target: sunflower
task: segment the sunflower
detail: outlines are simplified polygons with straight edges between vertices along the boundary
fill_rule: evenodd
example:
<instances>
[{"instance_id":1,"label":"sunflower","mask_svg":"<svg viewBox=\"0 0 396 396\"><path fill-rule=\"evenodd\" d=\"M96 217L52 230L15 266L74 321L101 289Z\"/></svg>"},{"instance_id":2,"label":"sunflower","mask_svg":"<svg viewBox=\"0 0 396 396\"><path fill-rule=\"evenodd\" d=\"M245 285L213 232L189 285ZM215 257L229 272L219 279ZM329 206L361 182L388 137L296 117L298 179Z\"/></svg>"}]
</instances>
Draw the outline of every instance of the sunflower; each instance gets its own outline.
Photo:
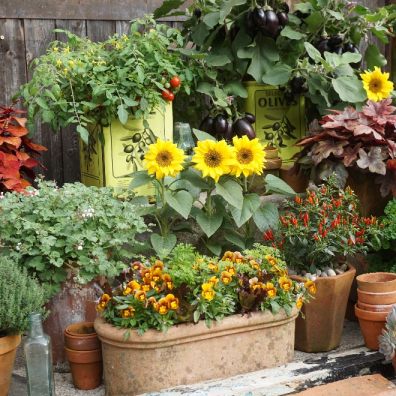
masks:
<instances>
[{"instance_id":1,"label":"sunflower","mask_svg":"<svg viewBox=\"0 0 396 396\"><path fill-rule=\"evenodd\" d=\"M389 73L381 72L380 68L375 67L373 72L367 71L360 75L363 81L363 86L367 93L368 99L377 102L382 100L388 98L390 94L393 90L393 82L389 81Z\"/></svg>"},{"instance_id":2,"label":"sunflower","mask_svg":"<svg viewBox=\"0 0 396 396\"><path fill-rule=\"evenodd\" d=\"M230 148L224 140L218 142L210 140L206 140L202 141L199 141L194 150L194 155L191 162L195 163L194 167L203 173L203 177L210 177L217 182L221 176L230 173L231 167L234 163L231 146Z\"/></svg>"},{"instance_id":3,"label":"sunflower","mask_svg":"<svg viewBox=\"0 0 396 396\"><path fill-rule=\"evenodd\" d=\"M257 138L250 141L247 136L243 136L241 139L236 136L233 139L233 148L235 159L234 165L231 172L234 175L238 177L242 174L246 177L256 174L260 175L263 172L265 155L264 148Z\"/></svg>"},{"instance_id":4,"label":"sunflower","mask_svg":"<svg viewBox=\"0 0 396 396\"><path fill-rule=\"evenodd\" d=\"M146 154L145 157L146 166L148 174L155 174L155 177L159 180L167 176L176 177L179 172L183 169L182 163L183 164L185 157L183 150L179 149L174 143L158 139L156 143L150 145Z\"/></svg>"}]
</instances>

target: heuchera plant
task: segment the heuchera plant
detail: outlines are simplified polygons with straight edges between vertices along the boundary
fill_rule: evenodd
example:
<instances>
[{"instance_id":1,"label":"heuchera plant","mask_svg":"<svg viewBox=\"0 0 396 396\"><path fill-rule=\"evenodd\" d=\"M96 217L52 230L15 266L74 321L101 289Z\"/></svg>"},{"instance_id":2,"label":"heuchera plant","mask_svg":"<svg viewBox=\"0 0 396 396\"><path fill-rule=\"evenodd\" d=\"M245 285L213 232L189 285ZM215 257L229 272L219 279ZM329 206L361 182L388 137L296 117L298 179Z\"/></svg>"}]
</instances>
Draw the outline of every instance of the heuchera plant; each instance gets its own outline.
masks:
<instances>
[{"instance_id":1,"label":"heuchera plant","mask_svg":"<svg viewBox=\"0 0 396 396\"><path fill-rule=\"evenodd\" d=\"M0 192L13 191L21 192L31 184L29 180L33 180L35 174L33 168L40 164L36 158L40 152L47 150L43 146L33 143L27 136L29 132L25 125L27 119L22 117L23 111L14 109L14 107L6 107L0 106Z\"/></svg>"},{"instance_id":2,"label":"heuchera plant","mask_svg":"<svg viewBox=\"0 0 396 396\"><path fill-rule=\"evenodd\" d=\"M382 195L386 196L391 192L396 196L396 135L395 131L396 123L396 107L391 105L392 100L388 98L378 102L368 101L360 112L350 105L343 110L332 110L330 114L323 117L320 122L311 127L310 135L302 139L298 144L304 148L297 160L298 166L309 167L321 178L336 169L346 176L345 168L358 168L363 171L378 174L377 182L381 184L380 190Z\"/></svg>"}]
</instances>

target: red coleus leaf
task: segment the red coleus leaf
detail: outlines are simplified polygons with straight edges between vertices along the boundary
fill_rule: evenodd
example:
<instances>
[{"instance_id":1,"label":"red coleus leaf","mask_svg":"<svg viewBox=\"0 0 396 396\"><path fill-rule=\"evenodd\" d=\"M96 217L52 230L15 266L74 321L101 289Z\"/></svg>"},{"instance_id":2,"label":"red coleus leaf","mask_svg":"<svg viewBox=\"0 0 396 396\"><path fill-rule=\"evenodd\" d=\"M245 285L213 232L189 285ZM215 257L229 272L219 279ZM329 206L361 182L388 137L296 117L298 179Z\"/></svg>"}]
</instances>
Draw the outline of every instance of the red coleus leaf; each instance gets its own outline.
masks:
<instances>
[{"instance_id":1,"label":"red coleus leaf","mask_svg":"<svg viewBox=\"0 0 396 396\"><path fill-rule=\"evenodd\" d=\"M371 118L376 123L380 125L384 125L389 122L392 123L396 123L396 115L391 115L396 111L396 107L392 106L392 99L389 98L378 102L368 101L366 106L364 106L362 111L364 115Z\"/></svg>"},{"instance_id":2,"label":"red coleus leaf","mask_svg":"<svg viewBox=\"0 0 396 396\"><path fill-rule=\"evenodd\" d=\"M18 137L21 137L27 135L29 132L26 128L19 125L15 125L9 124L7 127L7 131L10 135ZM0 124L0 132L2 128L2 127Z\"/></svg>"},{"instance_id":3,"label":"red coleus leaf","mask_svg":"<svg viewBox=\"0 0 396 396\"><path fill-rule=\"evenodd\" d=\"M346 141L339 141L329 140L325 140L317 143L312 147L311 154L313 160L315 164L319 164L322 161L327 158L332 154L337 157L343 155L344 147L349 143Z\"/></svg>"},{"instance_id":4,"label":"red coleus leaf","mask_svg":"<svg viewBox=\"0 0 396 396\"><path fill-rule=\"evenodd\" d=\"M20 147L21 143L22 143L21 138L12 136L6 137L0 135L0 146L6 143L13 146L17 149Z\"/></svg>"},{"instance_id":5,"label":"red coleus leaf","mask_svg":"<svg viewBox=\"0 0 396 396\"><path fill-rule=\"evenodd\" d=\"M347 128L350 122L358 119L359 114L356 109L351 106L347 106L344 111L334 110L332 111L334 114L327 115L323 117L323 121L322 128Z\"/></svg>"},{"instance_id":6,"label":"red coleus leaf","mask_svg":"<svg viewBox=\"0 0 396 396\"><path fill-rule=\"evenodd\" d=\"M344 155L343 162L346 167L348 167L354 164L358 157L358 152L362 145L363 144L359 143L353 147L351 146L346 147L344 151Z\"/></svg>"},{"instance_id":7,"label":"red coleus leaf","mask_svg":"<svg viewBox=\"0 0 396 396\"><path fill-rule=\"evenodd\" d=\"M23 140L24 145L33 150L36 152L45 151L47 151L47 148L43 146L32 142L30 139L26 138L25 137L24 142Z\"/></svg>"},{"instance_id":8,"label":"red coleus leaf","mask_svg":"<svg viewBox=\"0 0 396 396\"><path fill-rule=\"evenodd\" d=\"M355 136L362 135L368 135L372 134L372 135L376 140L383 141L384 139L382 135L380 134L374 129L371 126L367 125L360 124L355 127L353 131Z\"/></svg>"}]
</instances>

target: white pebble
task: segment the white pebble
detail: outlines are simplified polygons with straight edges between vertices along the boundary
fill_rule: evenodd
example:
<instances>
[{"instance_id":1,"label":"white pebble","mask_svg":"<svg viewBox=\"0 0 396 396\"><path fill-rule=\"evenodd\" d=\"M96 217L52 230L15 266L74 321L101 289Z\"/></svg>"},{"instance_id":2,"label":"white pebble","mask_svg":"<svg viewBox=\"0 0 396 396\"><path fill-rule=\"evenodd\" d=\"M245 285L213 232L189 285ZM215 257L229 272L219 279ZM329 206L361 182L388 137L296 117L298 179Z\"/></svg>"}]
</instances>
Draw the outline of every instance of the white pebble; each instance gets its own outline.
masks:
<instances>
[{"instance_id":1,"label":"white pebble","mask_svg":"<svg viewBox=\"0 0 396 396\"><path fill-rule=\"evenodd\" d=\"M324 271L321 273L321 277L328 277L327 273Z\"/></svg>"},{"instance_id":2,"label":"white pebble","mask_svg":"<svg viewBox=\"0 0 396 396\"><path fill-rule=\"evenodd\" d=\"M321 275L322 271L319 269L316 270L316 275L319 276Z\"/></svg>"},{"instance_id":3,"label":"white pebble","mask_svg":"<svg viewBox=\"0 0 396 396\"><path fill-rule=\"evenodd\" d=\"M336 269L335 272L339 275L344 273L344 271L343 270L339 268L340 269Z\"/></svg>"},{"instance_id":4,"label":"white pebble","mask_svg":"<svg viewBox=\"0 0 396 396\"><path fill-rule=\"evenodd\" d=\"M335 271L333 269L329 269L327 272L328 276L333 277L331 276L335 276L337 275Z\"/></svg>"}]
</instances>

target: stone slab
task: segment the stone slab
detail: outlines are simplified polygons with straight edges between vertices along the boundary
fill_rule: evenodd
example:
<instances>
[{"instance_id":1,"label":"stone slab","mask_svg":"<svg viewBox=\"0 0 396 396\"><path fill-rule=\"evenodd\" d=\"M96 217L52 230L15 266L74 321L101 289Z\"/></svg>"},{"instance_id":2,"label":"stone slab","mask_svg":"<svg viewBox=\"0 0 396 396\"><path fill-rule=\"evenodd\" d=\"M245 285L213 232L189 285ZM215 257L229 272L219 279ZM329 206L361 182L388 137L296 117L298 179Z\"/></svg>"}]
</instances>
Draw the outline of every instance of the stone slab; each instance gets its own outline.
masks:
<instances>
[{"instance_id":1,"label":"stone slab","mask_svg":"<svg viewBox=\"0 0 396 396\"><path fill-rule=\"evenodd\" d=\"M350 378L324 385L313 388L298 393L295 395L304 396L353 396L357 395L362 396L396 396L396 385L389 381L380 374L374 374L361 377Z\"/></svg>"}]
</instances>

